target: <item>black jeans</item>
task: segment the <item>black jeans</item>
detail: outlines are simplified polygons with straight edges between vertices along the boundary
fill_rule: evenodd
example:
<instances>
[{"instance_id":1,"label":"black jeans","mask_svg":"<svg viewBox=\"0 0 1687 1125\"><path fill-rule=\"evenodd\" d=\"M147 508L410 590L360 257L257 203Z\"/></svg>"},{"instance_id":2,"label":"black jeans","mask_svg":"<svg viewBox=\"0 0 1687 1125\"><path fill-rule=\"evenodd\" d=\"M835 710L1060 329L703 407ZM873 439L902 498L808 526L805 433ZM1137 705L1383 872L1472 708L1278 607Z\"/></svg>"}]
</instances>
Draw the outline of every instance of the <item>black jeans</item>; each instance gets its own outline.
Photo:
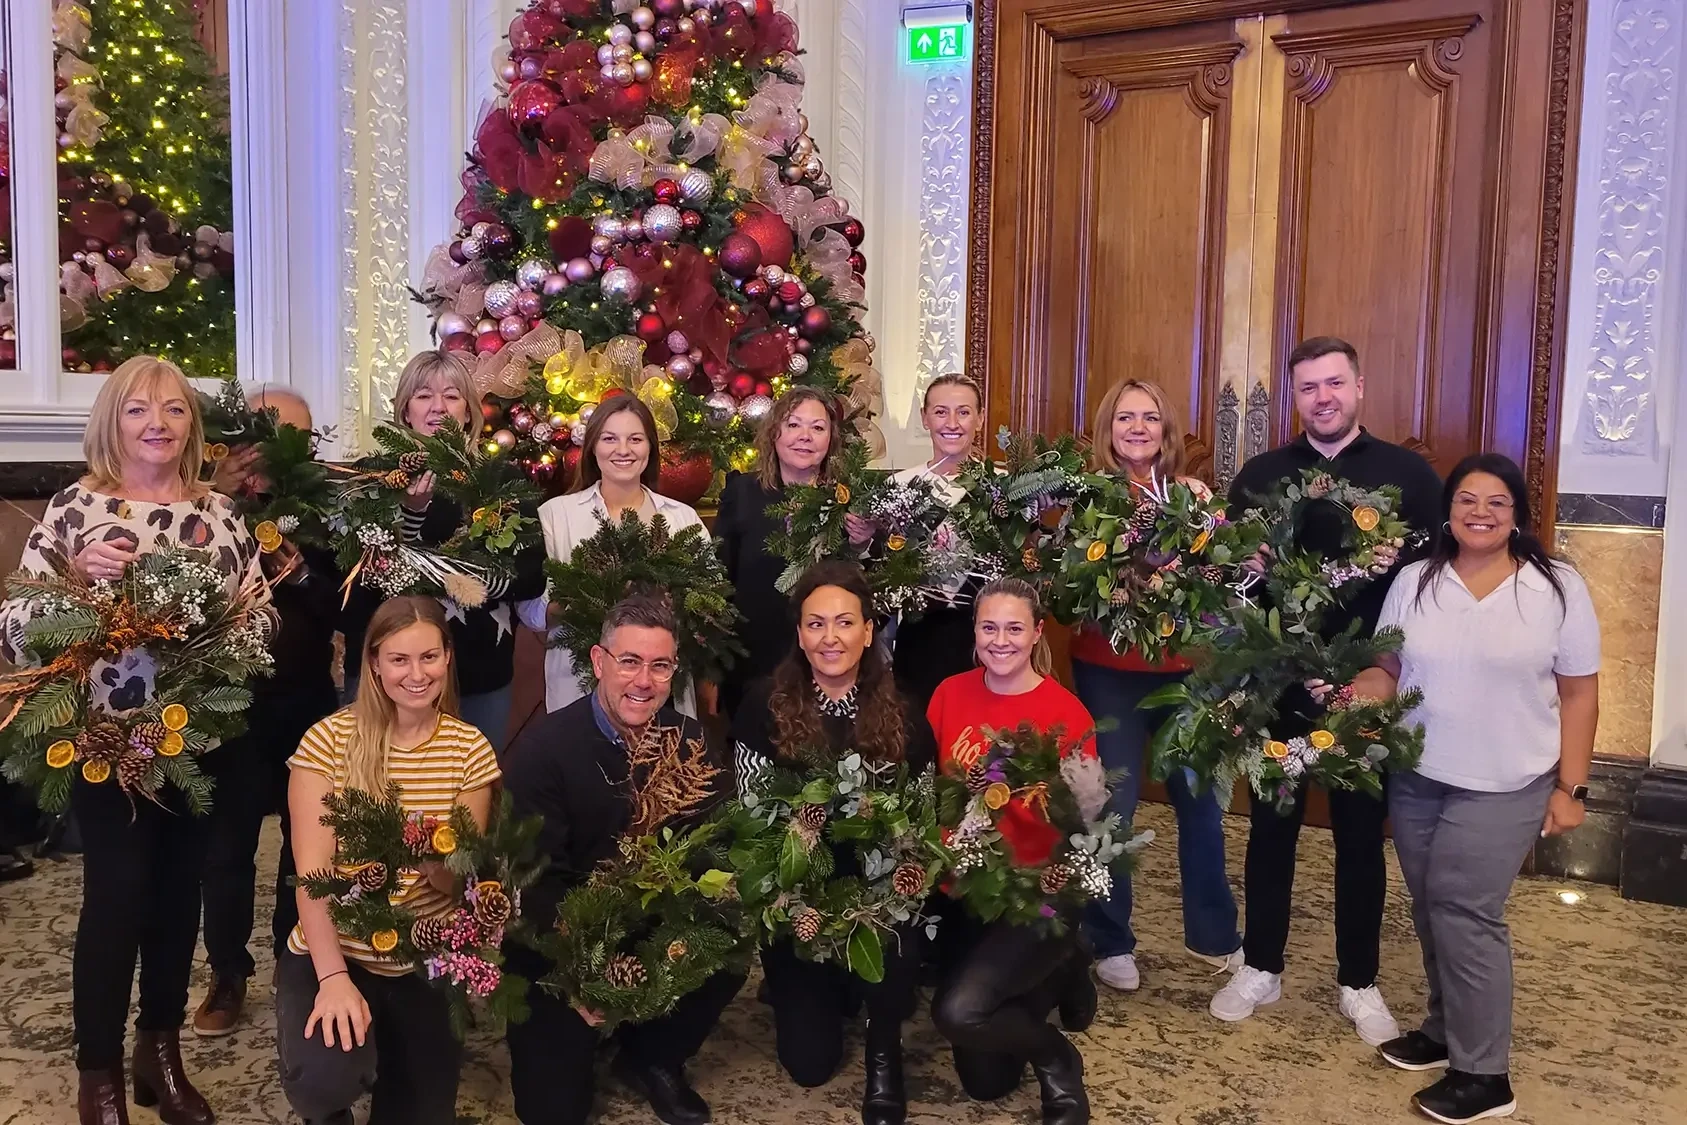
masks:
<instances>
[{"instance_id":1,"label":"black jeans","mask_svg":"<svg viewBox=\"0 0 1687 1125\"><path fill-rule=\"evenodd\" d=\"M124 1054L124 1028L134 984L137 956L140 965L138 1029L152 1031L176 1029L185 1021L188 987L199 923L201 866L205 836L205 820L189 814L179 792L171 789L160 795L164 807L139 797L132 804L113 780L96 785L76 780L70 797L84 847L82 902L73 957L73 1019L79 1069L103 1069L120 1065Z\"/></svg>"},{"instance_id":2,"label":"black jeans","mask_svg":"<svg viewBox=\"0 0 1687 1125\"><path fill-rule=\"evenodd\" d=\"M1335 852L1335 921L1339 985L1360 989L1374 985L1379 965L1379 949L1387 879L1384 845L1386 801L1353 791L1332 790L1328 793ZM1266 972L1282 973L1289 930L1297 843L1304 816L1307 789L1303 784L1290 815L1279 815L1272 805L1251 795L1251 828L1246 852L1244 953L1247 965Z\"/></svg>"},{"instance_id":3,"label":"black jeans","mask_svg":"<svg viewBox=\"0 0 1687 1125\"><path fill-rule=\"evenodd\" d=\"M372 1019L363 1044L346 1051L338 1044L328 1048L319 1024L308 1041L303 1034L319 989L311 957L287 952L280 960L277 999L277 1050L283 1090L293 1110L309 1125L351 1124L350 1106L366 1093L373 1093L368 1125L456 1125L455 1103L464 1046L451 1031L447 994L416 973L395 977L379 976L348 960L349 975L370 1008Z\"/></svg>"},{"instance_id":4,"label":"black jeans","mask_svg":"<svg viewBox=\"0 0 1687 1125\"><path fill-rule=\"evenodd\" d=\"M594 1053L603 1035L585 1022L568 1002L535 987L529 991L530 1016L525 1022L509 1025L505 1033L511 1057L511 1082L517 1119L524 1125L581 1125L588 1120L595 1094ZM619 1050L642 1064L682 1070L716 1026L721 1014L745 982L743 974L723 971L713 976L698 989L682 998L669 1015L643 1023L622 1025L613 1033ZM544 968L512 953L511 969L527 975L544 972Z\"/></svg>"},{"instance_id":5,"label":"black jeans","mask_svg":"<svg viewBox=\"0 0 1687 1125\"><path fill-rule=\"evenodd\" d=\"M846 966L836 961L816 962L802 959L788 939L761 947L761 960L775 1017L777 1055L782 1066L797 1084L810 1088L823 1085L836 1074L842 1063L845 1015L856 992L864 999L870 1023L884 1035L912 1016L916 1003L922 939L918 928L908 927L884 936L884 979L872 985L853 975Z\"/></svg>"},{"instance_id":6,"label":"black jeans","mask_svg":"<svg viewBox=\"0 0 1687 1125\"><path fill-rule=\"evenodd\" d=\"M983 923L958 910L945 910L939 933L943 948L940 981L932 1002L933 1022L951 1043L956 1072L967 1095L977 1100L997 1100L1017 1088L1027 1063L1044 1064L1059 1052L1064 1036L1048 1020L1075 972L1088 972L1089 958L1081 954L1075 929L1057 937L1037 929L1004 923Z\"/></svg>"}]
</instances>

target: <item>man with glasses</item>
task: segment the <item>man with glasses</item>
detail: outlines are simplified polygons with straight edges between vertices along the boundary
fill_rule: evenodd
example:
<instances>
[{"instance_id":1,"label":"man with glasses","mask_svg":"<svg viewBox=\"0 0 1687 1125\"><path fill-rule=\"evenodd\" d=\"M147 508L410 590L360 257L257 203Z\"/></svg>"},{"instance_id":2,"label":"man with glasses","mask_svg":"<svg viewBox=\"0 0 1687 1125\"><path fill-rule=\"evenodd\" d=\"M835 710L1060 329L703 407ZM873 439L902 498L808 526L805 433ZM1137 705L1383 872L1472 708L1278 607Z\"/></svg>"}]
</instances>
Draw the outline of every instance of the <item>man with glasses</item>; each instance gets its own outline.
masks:
<instances>
[{"instance_id":1,"label":"man with glasses","mask_svg":"<svg viewBox=\"0 0 1687 1125\"><path fill-rule=\"evenodd\" d=\"M503 777L518 816L544 817L538 850L549 857L546 871L523 895L523 915L541 932L555 924L557 903L601 861L617 853L617 842L629 827L633 796L644 779L629 763L644 742L679 729L683 753L708 754L698 721L669 707L671 685L679 667L673 613L664 600L635 595L615 605L608 614L590 658L597 688L588 696L532 721L506 754ZM584 1125L595 1097L593 1059L601 1015L535 988L530 993L531 1017L507 1030L516 1115L524 1125ZM688 1083L684 1070L743 983L743 975L723 971L686 997L664 1018L617 1028L616 1077L646 1098L657 1118L668 1125L706 1125L710 1108ZM537 954L512 942L505 950L510 970L536 980L549 969ZM722 769L712 798L665 825L677 828L703 815L731 791L730 771Z\"/></svg>"}]
</instances>

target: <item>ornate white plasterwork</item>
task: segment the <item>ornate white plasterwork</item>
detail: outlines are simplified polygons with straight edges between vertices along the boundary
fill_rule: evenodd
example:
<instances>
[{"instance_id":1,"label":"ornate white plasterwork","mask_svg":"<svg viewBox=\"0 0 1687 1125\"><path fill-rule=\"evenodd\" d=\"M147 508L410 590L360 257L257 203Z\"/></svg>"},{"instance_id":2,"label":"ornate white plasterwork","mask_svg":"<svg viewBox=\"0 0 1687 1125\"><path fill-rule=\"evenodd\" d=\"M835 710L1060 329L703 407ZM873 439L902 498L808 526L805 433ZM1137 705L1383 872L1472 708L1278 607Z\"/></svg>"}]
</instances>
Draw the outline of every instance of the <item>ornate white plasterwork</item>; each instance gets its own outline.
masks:
<instances>
[{"instance_id":1,"label":"ornate white plasterwork","mask_svg":"<svg viewBox=\"0 0 1687 1125\"><path fill-rule=\"evenodd\" d=\"M408 275L408 206L406 54L406 11L404 3L343 0L340 11L341 207L342 368L341 455L366 451L373 422L385 416L396 378L409 353L410 301L406 287Z\"/></svg>"},{"instance_id":2,"label":"ornate white plasterwork","mask_svg":"<svg viewBox=\"0 0 1687 1125\"><path fill-rule=\"evenodd\" d=\"M1639 457L1654 457L1657 445L1656 396L1658 314L1664 273L1671 148L1676 118L1675 85L1681 10L1680 0L1617 0L1602 90L1606 114L1600 161L1594 321L1578 443L1584 452Z\"/></svg>"},{"instance_id":3,"label":"ornate white plasterwork","mask_svg":"<svg viewBox=\"0 0 1687 1125\"><path fill-rule=\"evenodd\" d=\"M865 0L837 0L836 21L836 75L835 79L833 149L826 156L827 169L833 180L835 192L850 203L855 213L860 215L864 203L867 123L867 49L869 38Z\"/></svg>"},{"instance_id":4,"label":"ornate white plasterwork","mask_svg":"<svg viewBox=\"0 0 1687 1125\"><path fill-rule=\"evenodd\" d=\"M969 143L971 124L971 78L969 69L947 68L926 80L920 141L921 163L918 384L921 389L939 374L963 370L964 350L969 170Z\"/></svg>"}]
</instances>

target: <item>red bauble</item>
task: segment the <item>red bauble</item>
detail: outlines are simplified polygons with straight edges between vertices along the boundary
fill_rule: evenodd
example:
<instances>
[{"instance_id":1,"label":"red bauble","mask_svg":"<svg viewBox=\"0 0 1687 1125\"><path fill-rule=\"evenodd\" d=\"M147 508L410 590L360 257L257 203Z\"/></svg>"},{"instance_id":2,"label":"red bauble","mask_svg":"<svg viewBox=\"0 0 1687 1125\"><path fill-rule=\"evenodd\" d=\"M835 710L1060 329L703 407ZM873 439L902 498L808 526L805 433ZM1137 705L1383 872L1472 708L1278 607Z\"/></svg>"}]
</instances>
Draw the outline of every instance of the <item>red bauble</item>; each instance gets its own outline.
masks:
<instances>
[{"instance_id":1,"label":"red bauble","mask_svg":"<svg viewBox=\"0 0 1687 1125\"><path fill-rule=\"evenodd\" d=\"M530 480L534 483L542 486L550 482L554 475L556 468L554 462L548 463L541 460L535 460L526 464L525 468Z\"/></svg>"},{"instance_id":2,"label":"red bauble","mask_svg":"<svg viewBox=\"0 0 1687 1125\"><path fill-rule=\"evenodd\" d=\"M768 299L771 287L767 281L760 277L752 277L744 282L742 290L746 297L756 301L764 301Z\"/></svg>"},{"instance_id":3,"label":"red bauble","mask_svg":"<svg viewBox=\"0 0 1687 1125\"><path fill-rule=\"evenodd\" d=\"M474 349L476 345L475 337L471 333L464 332L446 336L442 342L443 349L447 351L469 351Z\"/></svg>"},{"instance_id":4,"label":"red bauble","mask_svg":"<svg viewBox=\"0 0 1687 1125\"><path fill-rule=\"evenodd\" d=\"M552 84L541 78L517 82L510 90L508 110L511 120L517 127L536 132L550 114L562 104L560 91Z\"/></svg>"},{"instance_id":5,"label":"red bauble","mask_svg":"<svg viewBox=\"0 0 1687 1125\"><path fill-rule=\"evenodd\" d=\"M771 397L772 395L772 389L770 383L763 381L759 381L755 383L754 394Z\"/></svg>"},{"instance_id":6,"label":"red bauble","mask_svg":"<svg viewBox=\"0 0 1687 1125\"><path fill-rule=\"evenodd\" d=\"M465 265L469 260L467 256L464 252L461 240L455 240L450 243L448 250L449 256L454 263L458 265Z\"/></svg>"},{"instance_id":7,"label":"red bauble","mask_svg":"<svg viewBox=\"0 0 1687 1125\"><path fill-rule=\"evenodd\" d=\"M777 290L778 298L787 305L795 304L800 301L804 291L802 284L791 279L780 284Z\"/></svg>"},{"instance_id":8,"label":"red bauble","mask_svg":"<svg viewBox=\"0 0 1687 1125\"><path fill-rule=\"evenodd\" d=\"M611 387L603 392L600 401L607 401L630 393L625 388L619 387Z\"/></svg>"},{"instance_id":9,"label":"red bauble","mask_svg":"<svg viewBox=\"0 0 1687 1125\"><path fill-rule=\"evenodd\" d=\"M509 29L509 36L512 47L519 52L530 52L543 50L547 40L554 38L564 29L561 21L547 11L532 9L514 18Z\"/></svg>"},{"instance_id":10,"label":"red bauble","mask_svg":"<svg viewBox=\"0 0 1687 1125\"><path fill-rule=\"evenodd\" d=\"M682 229L689 231L696 231L702 227L704 220L702 213L694 210L684 210L681 217Z\"/></svg>"},{"instance_id":11,"label":"red bauble","mask_svg":"<svg viewBox=\"0 0 1687 1125\"><path fill-rule=\"evenodd\" d=\"M0 364L9 367L15 366L16 360L16 341L12 339L0 339Z\"/></svg>"},{"instance_id":12,"label":"red bauble","mask_svg":"<svg viewBox=\"0 0 1687 1125\"><path fill-rule=\"evenodd\" d=\"M824 335L830 330L832 322L830 314L822 307L817 305L806 310L801 319L799 330L803 337L812 340Z\"/></svg>"},{"instance_id":13,"label":"red bauble","mask_svg":"<svg viewBox=\"0 0 1687 1125\"><path fill-rule=\"evenodd\" d=\"M505 343L499 331L480 333L476 339L475 347L478 354L490 354L501 350Z\"/></svg>"},{"instance_id":14,"label":"red bauble","mask_svg":"<svg viewBox=\"0 0 1687 1125\"><path fill-rule=\"evenodd\" d=\"M560 219L556 228L550 231L547 240L557 263L565 263L575 258L583 258L589 254L593 233L591 224L579 216L569 216Z\"/></svg>"},{"instance_id":15,"label":"red bauble","mask_svg":"<svg viewBox=\"0 0 1687 1125\"><path fill-rule=\"evenodd\" d=\"M677 202L680 196L680 190L678 185L674 180L664 178L656 180L652 187L652 192L657 203L672 205Z\"/></svg>"},{"instance_id":16,"label":"red bauble","mask_svg":"<svg viewBox=\"0 0 1687 1125\"><path fill-rule=\"evenodd\" d=\"M793 230L780 215L758 204L747 204L744 210L744 217L738 224L740 231L755 240L761 251L761 265L788 267L795 249L795 238Z\"/></svg>"},{"instance_id":17,"label":"red bauble","mask_svg":"<svg viewBox=\"0 0 1687 1125\"><path fill-rule=\"evenodd\" d=\"M654 312L648 312L641 315L636 322L635 332L638 337L648 343L653 343L665 338L668 330L663 318Z\"/></svg>"},{"instance_id":18,"label":"red bauble","mask_svg":"<svg viewBox=\"0 0 1687 1125\"><path fill-rule=\"evenodd\" d=\"M105 257L111 264L119 269L124 269L134 261L134 253L129 247L119 244L108 246L105 252Z\"/></svg>"},{"instance_id":19,"label":"red bauble","mask_svg":"<svg viewBox=\"0 0 1687 1125\"><path fill-rule=\"evenodd\" d=\"M560 470L563 480L571 482L577 478L579 465L582 458L583 448L570 444L562 453L560 464Z\"/></svg>"},{"instance_id":20,"label":"red bauble","mask_svg":"<svg viewBox=\"0 0 1687 1125\"><path fill-rule=\"evenodd\" d=\"M493 258L502 258L510 256L517 247L518 239L514 232L506 225L494 222L489 224L481 239L484 255Z\"/></svg>"},{"instance_id":21,"label":"red bauble","mask_svg":"<svg viewBox=\"0 0 1687 1125\"><path fill-rule=\"evenodd\" d=\"M714 470L712 458L705 452L686 453L672 445L663 449L657 490L660 494L688 505L694 505L704 496L712 482Z\"/></svg>"},{"instance_id":22,"label":"red bauble","mask_svg":"<svg viewBox=\"0 0 1687 1125\"><path fill-rule=\"evenodd\" d=\"M863 243L865 236L864 226L859 219L849 218L840 228L842 234L851 247L858 247Z\"/></svg>"},{"instance_id":23,"label":"red bauble","mask_svg":"<svg viewBox=\"0 0 1687 1125\"><path fill-rule=\"evenodd\" d=\"M61 358L66 370L73 369L82 359L81 353L76 348L70 347L66 347L61 350Z\"/></svg>"},{"instance_id":24,"label":"red bauble","mask_svg":"<svg viewBox=\"0 0 1687 1125\"><path fill-rule=\"evenodd\" d=\"M483 400L480 407L484 423L489 427L495 428L502 415L502 410L496 402L489 400Z\"/></svg>"},{"instance_id":25,"label":"red bauble","mask_svg":"<svg viewBox=\"0 0 1687 1125\"><path fill-rule=\"evenodd\" d=\"M850 254L847 260L849 265L854 273L858 275L864 275L866 271L867 265L865 257L858 250Z\"/></svg>"},{"instance_id":26,"label":"red bauble","mask_svg":"<svg viewBox=\"0 0 1687 1125\"><path fill-rule=\"evenodd\" d=\"M737 372L730 377L727 383L727 389L736 399L743 399L754 393L756 382L752 376L743 372Z\"/></svg>"},{"instance_id":27,"label":"red bauble","mask_svg":"<svg viewBox=\"0 0 1687 1125\"><path fill-rule=\"evenodd\" d=\"M741 231L730 234L723 240L719 252L719 261L722 269L730 275L741 278L751 278L763 264L763 250L759 242L747 233Z\"/></svg>"},{"instance_id":28,"label":"red bauble","mask_svg":"<svg viewBox=\"0 0 1687 1125\"><path fill-rule=\"evenodd\" d=\"M759 21L772 19L775 13L773 0L755 0L754 18Z\"/></svg>"}]
</instances>

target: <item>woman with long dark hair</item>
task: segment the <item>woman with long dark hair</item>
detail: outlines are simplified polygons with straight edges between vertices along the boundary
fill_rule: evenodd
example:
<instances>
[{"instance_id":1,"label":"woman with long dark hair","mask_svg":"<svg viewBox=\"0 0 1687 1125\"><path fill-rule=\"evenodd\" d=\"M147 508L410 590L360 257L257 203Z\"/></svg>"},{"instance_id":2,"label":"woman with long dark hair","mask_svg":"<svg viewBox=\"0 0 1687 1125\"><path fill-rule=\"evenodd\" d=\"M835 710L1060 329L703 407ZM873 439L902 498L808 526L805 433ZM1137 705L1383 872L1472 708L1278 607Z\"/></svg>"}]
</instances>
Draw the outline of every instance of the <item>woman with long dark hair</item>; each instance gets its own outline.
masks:
<instances>
[{"instance_id":1,"label":"woman with long dark hair","mask_svg":"<svg viewBox=\"0 0 1687 1125\"><path fill-rule=\"evenodd\" d=\"M1445 1076L1413 1097L1414 1108L1437 1121L1459 1123L1511 1114L1516 1107L1509 1080L1513 961L1503 912L1510 888L1536 839L1573 830L1582 823L1598 712L1599 628L1582 577L1548 551L1535 533L1525 481L1517 464L1501 454L1467 456L1450 472L1443 494L1443 533L1431 558L1407 566L1388 593L1378 626L1402 629L1405 644L1354 680L1353 694L1376 699L1419 688L1424 700L1409 717L1425 727L1425 750L1416 770L1389 778L1389 808L1400 866L1410 894L1429 989L1428 1013L1420 1028L1381 1045L1383 1060L1408 1071L1448 1068ZM1316 695L1327 695L1329 685L1310 684Z\"/></svg>"},{"instance_id":2,"label":"woman with long dark hair","mask_svg":"<svg viewBox=\"0 0 1687 1125\"><path fill-rule=\"evenodd\" d=\"M859 754L868 765L905 764L914 774L930 769L935 755L930 729L897 688L883 651L873 645L874 605L870 586L859 565L826 560L811 567L794 588L790 600L797 609L796 641L772 676L752 684L738 707L731 732L739 791L746 792L760 771L770 768L810 769L815 761ZM762 947L761 960L774 1013L778 1059L793 1079L807 1088L822 1085L835 1075L842 1061L844 1023L857 987L867 1008L866 1081L862 1107L863 1125L901 1125L907 1113L902 1070L901 1024L914 1012L920 957L920 931L907 925L885 942L885 977L877 984L862 983L839 964L803 960L789 939ZM839 875L860 869L852 849L839 848L833 856Z\"/></svg>"}]
</instances>

